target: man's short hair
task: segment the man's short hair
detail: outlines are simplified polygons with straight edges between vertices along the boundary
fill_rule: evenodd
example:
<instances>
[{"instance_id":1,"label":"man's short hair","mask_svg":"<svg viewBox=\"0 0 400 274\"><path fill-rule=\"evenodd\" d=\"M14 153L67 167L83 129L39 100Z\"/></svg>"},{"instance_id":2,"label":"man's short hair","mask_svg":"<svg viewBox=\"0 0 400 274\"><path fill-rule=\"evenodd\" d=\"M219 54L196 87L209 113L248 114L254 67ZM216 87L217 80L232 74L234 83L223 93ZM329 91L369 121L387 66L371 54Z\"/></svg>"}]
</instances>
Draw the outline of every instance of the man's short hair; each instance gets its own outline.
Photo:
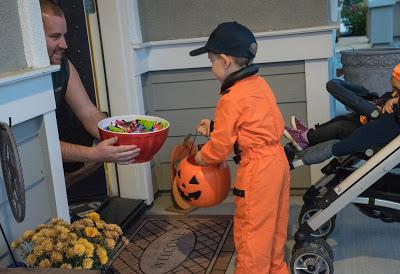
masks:
<instances>
[{"instance_id":1,"label":"man's short hair","mask_svg":"<svg viewBox=\"0 0 400 274\"><path fill-rule=\"evenodd\" d=\"M59 4L57 0L40 0L40 6L42 13L46 13L57 16L64 17L64 13Z\"/></svg>"}]
</instances>

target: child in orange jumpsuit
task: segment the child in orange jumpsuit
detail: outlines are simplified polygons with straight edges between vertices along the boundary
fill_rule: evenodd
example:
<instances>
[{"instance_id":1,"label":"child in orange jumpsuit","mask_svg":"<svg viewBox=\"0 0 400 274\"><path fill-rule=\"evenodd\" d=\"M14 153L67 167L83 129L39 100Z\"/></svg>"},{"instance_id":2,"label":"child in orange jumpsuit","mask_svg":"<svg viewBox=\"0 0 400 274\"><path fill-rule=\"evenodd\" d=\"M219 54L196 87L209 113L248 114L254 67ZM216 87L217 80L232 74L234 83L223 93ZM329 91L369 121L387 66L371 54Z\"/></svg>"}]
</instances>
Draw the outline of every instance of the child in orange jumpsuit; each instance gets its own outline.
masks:
<instances>
[{"instance_id":1,"label":"child in orange jumpsuit","mask_svg":"<svg viewBox=\"0 0 400 274\"><path fill-rule=\"evenodd\" d=\"M253 34L250 30L236 22L227 22L219 25L211 34L205 46L190 52L191 56L207 53L212 65L212 71L222 84L219 100L215 112L215 123L207 119L201 121L197 129L200 134L207 135L211 132L210 139L196 155L197 164L216 164L221 162L229 156L234 145L238 146L240 153L240 160L233 192L235 196L234 239L237 254L235 274L288 274L288 268L284 260L284 248L287 232L289 205L289 166L283 149L280 142L284 129L284 122L272 90L263 78L257 74L259 68L251 63L257 51L257 44Z\"/></svg>"}]
</instances>

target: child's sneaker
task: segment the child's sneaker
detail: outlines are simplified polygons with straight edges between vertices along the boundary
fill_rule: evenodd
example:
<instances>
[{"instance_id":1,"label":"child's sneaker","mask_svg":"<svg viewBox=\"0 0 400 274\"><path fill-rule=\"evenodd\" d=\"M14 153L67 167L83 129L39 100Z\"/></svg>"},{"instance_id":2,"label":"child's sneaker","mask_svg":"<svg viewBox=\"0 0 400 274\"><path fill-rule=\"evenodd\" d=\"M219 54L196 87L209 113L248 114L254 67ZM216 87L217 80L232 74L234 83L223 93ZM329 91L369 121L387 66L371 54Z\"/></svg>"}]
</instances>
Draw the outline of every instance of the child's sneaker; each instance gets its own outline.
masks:
<instances>
[{"instance_id":1,"label":"child's sneaker","mask_svg":"<svg viewBox=\"0 0 400 274\"><path fill-rule=\"evenodd\" d=\"M309 146L308 142L307 141L303 135L303 133L302 131L286 127L285 126L284 135L284 136L290 140L296 148L298 151L302 151L305 148Z\"/></svg>"},{"instance_id":2,"label":"child's sneaker","mask_svg":"<svg viewBox=\"0 0 400 274\"><path fill-rule=\"evenodd\" d=\"M295 117L297 116L291 116L291 121L293 130L294 129L299 130L303 132L303 131L307 131L308 129L308 127L300 120Z\"/></svg>"}]
</instances>

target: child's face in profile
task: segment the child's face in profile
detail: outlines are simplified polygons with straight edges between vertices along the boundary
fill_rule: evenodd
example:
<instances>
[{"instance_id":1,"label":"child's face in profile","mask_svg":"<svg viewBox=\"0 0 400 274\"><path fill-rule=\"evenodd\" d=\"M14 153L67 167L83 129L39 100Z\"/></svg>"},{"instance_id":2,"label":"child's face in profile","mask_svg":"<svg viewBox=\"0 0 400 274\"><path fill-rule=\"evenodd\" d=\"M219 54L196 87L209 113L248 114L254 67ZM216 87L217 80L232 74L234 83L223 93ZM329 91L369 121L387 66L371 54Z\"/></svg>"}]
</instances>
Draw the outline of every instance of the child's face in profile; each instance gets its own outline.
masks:
<instances>
[{"instance_id":1,"label":"child's face in profile","mask_svg":"<svg viewBox=\"0 0 400 274\"><path fill-rule=\"evenodd\" d=\"M209 52L208 55L208 57L210 61L212 64L212 71L218 80L219 80L222 84L225 79L227 74L226 63L222 55Z\"/></svg>"},{"instance_id":2,"label":"child's face in profile","mask_svg":"<svg viewBox=\"0 0 400 274\"><path fill-rule=\"evenodd\" d=\"M400 81L393 77L391 79L392 89L393 93L392 96L400 96Z\"/></svg>"}]
</instances>

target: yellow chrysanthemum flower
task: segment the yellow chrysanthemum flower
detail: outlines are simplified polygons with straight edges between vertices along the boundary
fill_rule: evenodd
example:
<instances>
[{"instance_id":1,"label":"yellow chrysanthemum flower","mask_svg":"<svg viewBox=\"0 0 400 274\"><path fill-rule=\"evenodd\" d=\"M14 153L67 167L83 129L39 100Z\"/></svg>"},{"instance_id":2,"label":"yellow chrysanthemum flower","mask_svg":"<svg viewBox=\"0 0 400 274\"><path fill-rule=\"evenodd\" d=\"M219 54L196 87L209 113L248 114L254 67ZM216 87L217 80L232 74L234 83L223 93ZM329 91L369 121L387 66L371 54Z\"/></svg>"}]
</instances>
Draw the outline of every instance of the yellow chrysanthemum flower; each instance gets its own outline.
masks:
<instances>
[{"instance_id":1,"label":"yellow chrysanthemum flower","mask_svg":"<svg viewBox=\"0 0 400 274\"><path fill-rule=\"evenodd\" d=\"M85 252L85 246L82 244L77 243L76 245L75 243L73 250L74 248L74 251L77 255L82 256Z\"/></svg>"},{"instance_id":2,"label":"yellow chrysanthemum flower","mask_svg":"<svg viewBox=\"0 0 400 274\"><path fill-rule=\"evenodd\" d=\"M77 224L73 226L75 227L74 228L79 231L85 229L85 225L83 224Z\"/></svg>"},{"instance_id":3,"label":"yellow chrysanthemum flower","mask_svg":"<svg viewBox=\"0 0 400 274\"><path fill-rule=\"evenodd\" d=\"M33 266L36 262L37 257L33 254L29 254L31 255L28 255L26 259L26 264L27 262L28 266Z\"/></svg>"},{"instance_id":4,"label":"yellow chrysanthemum flower","mask_svg":"<svg viewBox=\"0 0 400 274\"><path fill-rule=\"evenodd\" d=\"M72 241L77 241L78 239L78 238L77 234L71 232L70 231L69 236Z\"/></svg>"},{"instance_id":5,"label":"yellow chrysanthemum flower","mask_svg":"<svg viewBox=\"0 0 400 274\"><path fill-rule=\"evenodd\" d=\"M45 239L42 244L43 250L47 252L52 251L53 249L53 245L51 240L49 239Z\"/></svg>"},{"instance_id":6,"label":"yellow chrysanthemum flower","mask_svg":"<svg viewBox=\"0 0 400 274\"><path fill-rule=\"evenodd\" d=\"M71 264L67 264L65 263L61 265L60 268L63 269L72 269L72 265Z\"/></svg>"},{"instance_id":7,"label":"yellow chrysanthemum flower","mask_svg":"<svg viewBox=\"0 0 400 274\"><path fill-rule=\"evenodd\" d=\"M36 255L34 256L39 256L43 254L43 248L42 250L41 246L37 246L33 249L32 254Z\"/></svg>"},{"instance_id":8,"label":"yellow chrysanthemum flower","mask_svg":"<svg viewBox=\"0 0 400 274\"><path fill-rule=\"evenodd\" d=\"M95 223L97 228L100 229L104 229L104 223L105 225L104 221L103 221L99 220L101 221L96 221Z\"/></svg>"},{"instance_id":9,"label":"yellow chrysanthemum flower","mask_svg":"<svg viewBox=\"0 0 400 274\"><path fill-rule=\"evenodd\" d=\"M37 242L40 237L37 233L33 235L31 239L32 241Z\"/></svg>"},{"instance_id":10,"label":"yellow chrysanthemum flower","mask_svg":"<svg viewBox=\"0 0 400 274\"><path fill-rule=\"evenodd\" d=\"M63 243L62 242L58 242L54 247L55 251L58 251L59 252L63 250Z\"/></svg>"},{"instance_id":11,"label":"yellow chrysanthemum flower","mask_svg":"<svg viewBox=\"0 0 400 274\"><path fill-rule=\"evenodd\" d=\"M23 240L29 240L35 233L36 232L32 230L28 230L24 232L22 236Z\"/></svg>"},{"instance_id":12,"label":"yellow chrysanthemum flower","mask_svg":"<svg viewBox=\"0 0 400 274\"><path fill-rule=\"evenodd\" d=\"M56 231L60 233L69 233L70 231L69 229L64 226L60 225L56 225L55 228Z\"/></svg>"},{"instance_id":13,"label":"yellow chrysanthemum flower","mask_svg":"<svg viewBox=\"0 0 400 274\"><path fill-rule=\"evenodd\" d=\"M48 228L47 230L46 228L44 235L47 237L54 237L56 234L56 230L52 228Z\"/></svg>"},{"instance_id":14,"label":"yellow chrysanthemum flower","mask_svg":"<svg viewBox=\"0 0 400 274\"><path fill-rule=\"evenodd\" d=\"M111 249L111 250L115 248L116 242L112 239L106 239L106 244L109 249Z\"/></svg>"},{"instance_id":15,"label":"yellow chrysanthemum flower","mask_svg":"<svg viewBox=\"0 0 400 274\"><path fill-rule=\"evenodd\" d=\"M77 256L77 254L74 249L75 248L69 248L66 250L66 254L68 258L71 258L75 256L76 254Z\"/></svg>"},{"instance_id":16,"label":"yellow chrysanthemum flower","mask_svg":"<svg viewBox=\"0 0 400 274\"><path fill-rule=\"evenodd\" d=\"M86 227L85 229L85 233L87 236L92 238L97 236L99 232L98 232L97 228L93 227Z\"/></svg>"},{"instance_id":17,"label":"yellow chrysanthemum flower","mask_svg":"<svg viewBox=\"0 0 400 274\"><path fill-rule=\"evenodd\" d=\"M20 240L16 240L11 243L11 247L12 249L16 249L21 245L21 241Z\"/></svg>"},{"instance_id":18,"label":"yellow chrysanthemum flower","mask_svg":"<svg viewBox=\"0 0 400 274\"><path fill-rule=\"evenodd\" d=\"M126 247L129 243L129 239L127 239L124 235L123 237L122 235L121 240Z\"/></svg>"},{"instance_id":19,"label":"yellow chrysanthemum flower","mask_svg":"<svg viewBox=\"0 0 400 274\"><path fill-rule=\"evenodd\" d=\"M98 257L101 264L104 265L108 262L108 258L107 253L105 249L101 247L99 247L96 249L96 253Z\"/></svg>"},{"instance_id":20,"label":"yellow chrysanthemum flower","mask_svg":"<svg viewBox=\"0 0 400 274\"><path fill-rule=\"evenodd\" d=\"M106 255L101 255L100 257L99 255L99 260L102 265L103 265L107 264L108 260L108 256Z\"/></svg>"},{"instance_id":21,"label":"yellow chrysanthemum flower","mask_svg":"<svg viewBox=\"0 0 400 274\"><path fill-rule=\"evenodd\" d=\"M40 224L36 227L35 231L38 232L43 229L48 227L48 225L46 224Z\"/></svg>"},{"instance_id":22,"label":"yellow chrysanthemum flower","mask_svg":"<svg viewBox=\"0 0 400 274\"><path fill-rule=\"evenodd\" d=\"M91 269L93 266L93 260L89 258L87 258L83 260L83 269Z\"/></svg>"},{"instance_id":23,"label":"yellow chrysanthemum flower","mask_svg":"<svg viewBox=\"0 0 400 274\"><path fill-rule=\"evenodd\" d=\"M62 262L63 258L62 254L58 252L52 252L51 256L51 260L54 262Z\"/></svg>"},{"instance_id":24,"label":"yellow chrysanthemum flower","mask_svg":"<svg viewBox=\"0 0 400 274\"><path fill-rule=\"evenodd\" d=\"M91 212L91 213L86 214L86 218L87 217L96 222L100 221L100 216L99 214L95 212Z\"/></svg>"},{"instance_id":25,"label":"yellow chrysanthemum flower","mask_svg":"<svg viewBox=\"0 0 400 274\"><path fill-rule=\"evenodd\" d=\"M69 233L61 233L59 237L61 240L65 240L69 239Z\"/></svg>"},{"instance_id":26,"label":"yellow chrysanthemum flower","mask_svg":"<svg viewBox=\"0 0 400 274\"><path fill-rule=\"evenodd\" d=\"M78 243L82 244L86 245L85 244L89 243L87 239L83 238L79 238L78 241Z\"/></svg>"},{"instance_id":27,"label":"yellow chrysanthemum flower","mask_svg":"<svg viewBox=\"0 0 400 274\"><path fill-rule=\"evenodd\" d=\"M51 266L51 262L47 259L42 259L44 260L41 260L39 264L39 268L49 268Z\"/></svg>"},{"instance_id":28,"label":"yellow chrysanthemum flower","mask_svg":"<svg viewBox=\"0 0 400 274\"><path fill-rule=\"evenodd\" d=\"M51 224L55 225L61 222L65 222L60 218L52 218L51 220Z\"/></svg>"}]
</instances>

